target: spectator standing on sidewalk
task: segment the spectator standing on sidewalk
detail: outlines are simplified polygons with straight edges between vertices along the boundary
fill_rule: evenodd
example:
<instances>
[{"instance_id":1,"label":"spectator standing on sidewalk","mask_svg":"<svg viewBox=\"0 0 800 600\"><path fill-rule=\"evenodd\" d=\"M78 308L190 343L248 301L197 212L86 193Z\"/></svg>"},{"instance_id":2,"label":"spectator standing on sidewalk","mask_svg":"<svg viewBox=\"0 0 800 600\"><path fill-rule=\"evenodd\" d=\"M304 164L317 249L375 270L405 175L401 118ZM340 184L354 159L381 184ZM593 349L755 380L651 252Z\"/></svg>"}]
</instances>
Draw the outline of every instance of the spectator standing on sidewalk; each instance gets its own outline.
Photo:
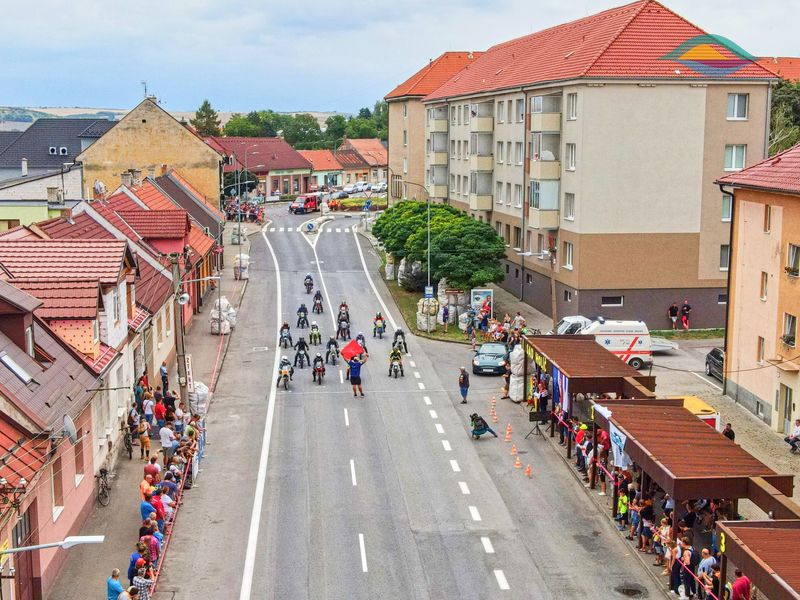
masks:
<instances>
[{"instance_id":1,"label":"spectator standing on sidewalk","mask_svg":"<svg viewBox=\"0 0 800 600\"><path fill-rule=\"evenodd\" d=\"M683 304L680 310L681 314L681 318L683 329L689 331L689 321L690 315L692 308L687 299L685 299Z\"/></svg>"},{"instance_id":2,"label":"spectator standing on sidewalk","mask_svg":"<svg viewBox=\"0 0 800 600\"><path fill-rule=\"evenodd\" d=\"M449 310L449 305L445 304L442 310L442 317L443 321L444 331L446 333L448 332L449 318L450 313Z\"/></svg>"},{"instance_id":3,"label":"spectator standing on sidewalk","mask_svg":"<svg viewBox=\"0 0 800 600\"><path fill-rule=\"evenodd\" d=\"M123 587L119 580L120 575L120 571L118 568L114 568L110 576L107 581L107 592L108 600L117 600L124 591Z\"/></svg>"},{"instance_id":4,"label":"spectator standing on sidewalk","mask_svg":"<svg viewBox=\"0 0 800 600\"><path fill-rule=\"evenodd\" d=\"M735 433L732 427L731 423L726 423L725 427L722 432L723 435L732 441L735 441Z\"/></svg>"},{"instance_id":5,"label":"spectator standing on sidewalk","mask_svg":"<svg viewBox=\"0 0 800 600\"><path fill-rule=\"evenodd\" d=\"M140 458L149 461L150 457L150 436L151 424L144 418L139 420L137 431L140 444Z\"/></svg>"},{"instance_id":6,"label":"spectator standing on sidewalk","mask_svg":"<svg viewBox=\"0 0 800 600\"><path fill-rule=\"evenodd\" d=\"M169 389L168 367L166 361L163 361L161 366L159 370L162 383L162 387L165 391Z\"/></svg>"},{"instance_id":7,"label":"spectator standing on sidewalk","mask_svg":"<svg viewBox=\"0 0 800 600\"><path fill-rule=\"evenodd\" d=\"M149 423L151 427L154 425L154 415L153 411L155 404L152 393L148 391L144 395L143 405L143 409L145 420Z\"/></svg>"},{"instance_id":8,"label":"spectator standing on sidewalk","mask_svg":"<svg viewBox=\"0 0 800 600\"><path fill-rule=\"evenodd\" d=\"M462 399L461 404L467 404L467 397L470 385L469 376L464 366L460 367L460 372L458 382L460 393Z\"/></svg>"},{"instance_id":9,"label":"spectator standing on sidewalk","mask_svg":"<svg viewBox=\"0 0 800 600\"><path fill-rule=\"evenodd\" d=\"M731 600L750 600L751 596L751 583L749 579L740 569L736 569L735 572L736 579L732 586Z\"/></svg>"},{"instance_id":10,"label":"spectator standing on sidewalk","mask_svg":"<svg viewBox=\"0 0 800 600\"><path fill-rule=\"evenodd\" d=\"M671 321L672 329L675 330L677 329L677 323L679 311L679 308L676 302L673 302L671 306L668 309L667 315L670 321Z\"/></svg>"},{"instance_id":11,"label":"spectator standing on sidewalk","mask_svg":"<svg viewBox=\"0 0 800 600\"><path fill-rule=\"evenodd\" d=\"M138 596L139 600L151 600L150 591L155 580L150 579L148 571L144 568L140 568L137 575L134 577L133 584L138 590Z\"/></svg>"},{"instance_id":12,"label":"spectator standing on sidewalk","mask_svg":"<svg viewBox=\"0 0 800 600\"><path fill-rule=\"evenodd\" d=\"M164 466L167 468L173 452L173 443L176 439L173 429L174 426L172 422L166 422L159 431L162 450L164 457Z\"/></svg>"}]
</instances>

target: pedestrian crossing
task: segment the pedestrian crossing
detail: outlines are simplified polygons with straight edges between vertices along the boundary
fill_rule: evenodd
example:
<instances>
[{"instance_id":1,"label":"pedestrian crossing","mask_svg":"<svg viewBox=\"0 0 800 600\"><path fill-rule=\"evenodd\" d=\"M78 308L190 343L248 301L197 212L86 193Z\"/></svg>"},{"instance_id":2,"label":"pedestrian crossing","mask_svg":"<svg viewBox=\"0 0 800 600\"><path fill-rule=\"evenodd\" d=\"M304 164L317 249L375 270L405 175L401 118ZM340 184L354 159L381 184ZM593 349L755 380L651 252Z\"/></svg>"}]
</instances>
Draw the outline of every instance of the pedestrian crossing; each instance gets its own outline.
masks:
<instances>
[{"instance_id":1,"label":"pedestrian crossing","mask_svg":"<svg viewBox=\"0 0 800 600\"><path fill-rule=\"evenodd\" d=\"M350 233L352 228L348 227L324 227L318 230L319 233ZM295 228L291 227L271 227L267 230L271 233L284 233L301 232L304 230L300 227Z\"/></svg>"}]
</instances>

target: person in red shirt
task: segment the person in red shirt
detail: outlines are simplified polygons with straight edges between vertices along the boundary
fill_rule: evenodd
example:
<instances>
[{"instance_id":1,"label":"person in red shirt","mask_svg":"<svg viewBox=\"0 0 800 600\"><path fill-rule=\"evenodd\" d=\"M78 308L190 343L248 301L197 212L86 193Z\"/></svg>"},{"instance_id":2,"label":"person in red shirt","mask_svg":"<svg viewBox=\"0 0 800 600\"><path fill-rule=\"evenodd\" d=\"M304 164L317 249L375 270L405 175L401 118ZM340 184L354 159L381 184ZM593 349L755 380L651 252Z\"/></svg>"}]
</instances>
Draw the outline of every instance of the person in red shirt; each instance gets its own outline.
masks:
<instances>
[{"instance_id":1,"label":"person in red shirt","mask_svg":"<svg viewBox=\"0 0 800 600\"><path fill-rule=\"evenodd\" d=\"M163 504L161 500L161 489L156 489L153 493L150 500L151 505L155 508L156 512L156 520L158 524L160 530L163 531L164 527L164 523L166 518L166 511Z\"/></svg>"},{"instance_id":2,"label":"person in red shirt","mask_svg":"<svg viewBox=\"0 0 800 600\"><path fill-rule=\"evenodd\" d=\"M740 569L736 569L735 572L736 579L732 586L732 591L731 600L750 600L751 596L751 583L749 579Z\"/></svg>"},{"instance_id":3,"label":"person in red shirt","mask_svg":"<svg viewBox=\"0 0 800 600\"><path fill-rule=\"evenodd\" d=\"M165 425L166 421L166 414L167 410L162 398L158 398L154 407L153 412L157 422L157 428L159 429Z\"/></svg>"},{"instance_id":4,"label":"person in red shirt","mask_svg":"<svg viewBox=\"0 0 800 600\"><path fill-rule=\"evenodd\" d=\"M158 463L158 456L152 456L149 462L145 465L144 470L144 475L151 475L153 484L157 484L160 480L161 467Z\"/></svg>"}]
</instances>

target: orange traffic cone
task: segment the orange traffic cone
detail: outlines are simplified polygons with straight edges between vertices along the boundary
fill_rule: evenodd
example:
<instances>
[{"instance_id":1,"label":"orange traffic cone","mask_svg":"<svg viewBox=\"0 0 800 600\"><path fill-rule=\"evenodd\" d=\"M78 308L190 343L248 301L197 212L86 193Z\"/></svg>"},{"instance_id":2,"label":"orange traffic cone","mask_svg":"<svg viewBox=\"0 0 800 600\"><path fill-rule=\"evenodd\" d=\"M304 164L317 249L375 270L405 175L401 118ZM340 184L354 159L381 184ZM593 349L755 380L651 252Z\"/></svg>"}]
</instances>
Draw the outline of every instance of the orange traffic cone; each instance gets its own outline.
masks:
<instances>
[{"instance_id":1,"label":"orange traffic cone","mask_svg":"<svg viewBox=\"0 0 800 600\"><path fill-rule=\"evenodd\" d=\"M497 401L496 397L492 397L491 399L491 403L492 405L496 405Z\"/></svg>"},{"instance_id":2,"label":"orange traffic cone","mask_svg":"<svg viewBox=\"0 0 800 600\"><path fill-rule=\"evenodd\" d=\"M514 467L519 469L520 468L522 467L522 464L518 455L514 464Z\"/></svg>"},{"instance_id":3,"label":"orange traffic cone","mask_svg":"<svg viewBox=\"0 0 800 600\"><path fill-rule=\"evenodd\" d=\"M526 477L531 478L532 476L532 472L530 464L529 466L528 464L524 472L526 476Z\"/></svg>"},{"instance_id":4,"label":"orange traffic cone","mask_svg":"<svg viewBox=\"0 0 800 600\"><path fill-rule=\"evenodd\" d=\"M504 441L507 442L511 442L511 434L508 430L505 435Z\"/></svg>"},{"instance_id":5,"label":"orange traffic cone","mask_svg":"<svg viewBox=\"0 0 800 600\"><path fill-rule=\"evenodd\" d=\"M511 450L510 453L512 455L517 455L518 453L515 444L512 444Z\"/></svg>"},{"instance_id":6,"label":"orange traffic cone","mask_svg":"<svg viewBox=\"0 0 800 600\"><path fill-rule=\"evenodd\" d=\"M496 413L492 413L492 419L493 423L497 423L498 421L498 417Z\"/></svg>"},{"instance_id":7,"label":"orange traffic cone","mask_svg":"<svg viewBox=\"0 0 800 600\"><path fill-rule=\"evenodd\" d=\"M507 428L506 430L509 434L513 432L511 424L509 424L511 423L507 424Z\"/></svg>"}]
</instances>

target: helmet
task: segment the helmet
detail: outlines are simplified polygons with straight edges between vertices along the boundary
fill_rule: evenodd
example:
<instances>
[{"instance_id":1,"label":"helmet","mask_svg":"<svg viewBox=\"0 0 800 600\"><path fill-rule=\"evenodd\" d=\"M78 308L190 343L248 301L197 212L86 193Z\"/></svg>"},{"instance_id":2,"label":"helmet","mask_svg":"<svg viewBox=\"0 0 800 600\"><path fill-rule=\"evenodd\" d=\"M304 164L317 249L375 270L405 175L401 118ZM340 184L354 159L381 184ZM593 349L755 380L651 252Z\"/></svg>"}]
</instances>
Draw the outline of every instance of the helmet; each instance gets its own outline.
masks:
<instances>
[{"instance_id":1,"label":"helmet","mask_svg":"<svg viewBox=\"0 0 800 600\"><path fill-rule=\"evenodd\" d=\"M307 273L306 276L307 278L311 278L311 274L309 273Z\"/></svg>"},{"instance_id":2,"label":"helmet","mask_svg":"<svg viewBox=\"0 0 800 600\"><path fill-rule=\"evenodd\" d=\"M335 336L333 335L331 335L329 339L331 340L335 340Z\"/></svg>"},{"instance_id":3,"label":"helmet","mask_svg":"<svg viewBox=\"0 0 800 600\"><path fill-rule=\"evenodd\" d=\"M398 327L395 331L397 332L395 333L403 333L403 331L402 327Z\"/></svg>"},{"instance_id":4,"label":"helmet","mask_svg":"<svg viewBox=\"0 0 800 600\"><path fill-rule=\"evenodd\" d=\"M287 361L288 359L286 355L283 355L281 358L282 361Z\"/></svg>"},{"instance_id":5,"label":"helmet","mask_svg":"<svg viewBox=\"0 0 800 600\"><path fill-rule=\"evenodd\" d=\"M358 335L358 336L362 336L364 335L363 332L359 332Z\"/></svg>"},{"instance_id":6,"label":"helmet","mask_svg":"<svg viewBox=\"0 0 800 600\"><path fill-rule=\"evenodd\" d=\"M312 321L312 326L316 326L317 324L317 322L316 321Z\"/></svg>"},{"instance_id":7,"label":"helmet","mask_svg":"<svg viewBox=\"0 0 800 600\"><path fill-rule=\"evenodd\" d=\"M321 356L322 358L321 353L318 352L316 355L317 358L321 358Z\"/></svg>"}]
</instances>

